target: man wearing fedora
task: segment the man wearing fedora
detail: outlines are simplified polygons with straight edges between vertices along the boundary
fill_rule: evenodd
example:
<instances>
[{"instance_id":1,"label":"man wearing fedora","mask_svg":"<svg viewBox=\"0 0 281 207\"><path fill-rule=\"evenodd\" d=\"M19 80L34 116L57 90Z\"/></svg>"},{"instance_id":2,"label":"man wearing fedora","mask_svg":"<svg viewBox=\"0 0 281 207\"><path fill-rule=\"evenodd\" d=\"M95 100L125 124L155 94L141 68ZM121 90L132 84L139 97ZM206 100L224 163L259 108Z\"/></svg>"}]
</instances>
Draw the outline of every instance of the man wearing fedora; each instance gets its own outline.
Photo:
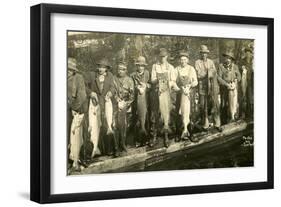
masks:
<instances>
[{"instance_id":1,"label":"man wearing fedora","mask_svg":"<svg viewBox=\"0 0 281 207\"><path fill-rule=\"evenodd\" d=\"M68 58L68 62L67 85L67 93L68 113L68 123L71 123L69 129L69 133L70 139L69 146L70 150L69 159L73 161L72 166L73 170L80 171L79 156L81 147L83 143L83 128L84 114L87 113L88 107L85 85L83 77L80 73L76 66L76 59L72 58Z\"/></svg>"},{"instance_id":2,"label":"man wearing fedora","mask_svg":"<svg viewBox=\"0 0 281 207\"><path fill-rule=\"evenodd\" d=\"M151 74L151 82L154 86L155 91L154 95L156 95L157 99L152 110L151 119L152 128L154 141L157 135L157 125L159 118L158 114L160 110L161 120L163 121L163 125L162 131L164 134L163 142L165 147L168 147L168 134L172 132L169 126L170 122L170 115L171 109L173 104L171 98L171 94L172 90L176 91L180 90L179 89L176 84L176 71L174 67L167 61L168 56L168 52L165 48L161 48L159 52L159 62L153 64Z\"/></svg>"},{"instance_id":3,"label":"man wearing fedora","mask_svg":"<svg viewBox=\"0 0 281 207\"><path fill-rule=\"evenodd\" d=\"M254 82L253 59L253 49L249 46L244 49L244 51L245 55L241 62L241 84L242 98L241 103L242 101L242 118L253 118L253 114L254 90L253 91L254 86Z\"/></svg>"},{"instance_id":4,"label":"man wearing fedora","mask_svg":"<svg viewBox=\"0 0 281 207\"><path fill-rule=\"evenodd\" d=\"M101 112L101 121L100 142L100 148L102 152L102 154L113 155L111 154L117 155L118 145L115 138L112 134L108 134L108 125L106 120L105 109L105 102L107 99L111 99L113 103L114 101L115 88L114 81L114 77L110 70L112 68L110 63L109 63L108 59L104 58L101 58L97 63L97 71L93 73L90 79L90 97L94 97L92 98L98 97L98 101L100 106ZM112 144L113 141L113 146Z\"/></svg>"},{"instance_id":5,"label":"man wearing fedora","mask_svg":"<svg viewBox=\"0 0 281 207\"><path fill-rule=\"evenodd\" d=\"M197 141L196 138L189 136L191 135L188 129L190 122L191 100L193 93L194 88L198 85L197 76L196 72L193 66L189 65L189 53L186 51L181 51L179 54L180 62L180 66L176 67L177 75L177 85L179 86L180 90L180 95L179 99L180 99L179 113L182 117L183 129L181 136L181 139L185 139L189 138L192 142Z\"/></svg>"},{"instance_id":6,"label":"man wearing fedora","mask_svg":"<svg viewBox=\"0 0 281 207\"><path fill-rule=\"evenodd\" d=\"M115 87L116 89L115 100L117 101L116 120L116 137L119 143L119 147L120 151L128 152L127 151L126 143L127 141L127 129L129 128L129 124L132 124L127 120L130 118L131 112L131 106L134 100L134 83L131 77L128 76L127 71L127 63L124 61L119 61L118 63L117 74L114 78Z\"/></svg>"},{"instance_id":7,"label":"man wearing fedora","mask_svg":"<svg viewBox=\"0 0 281 207\"><path fill-rule=\"evenodd\" d=\"M131 78L133 79L135 88L135 100L133 104L133 120L139 124L141 130L137 130L137 136L135 140L136 147L145 145L148 140L148 134L147 130L148 126L148 90L149 90L151 86L150 81L150 75L149 71L145 68L147 65L145 57L141 56L139 56L136 61L135 63L136 67L136 71L131 74ZM153 145L152 139L148 144Z\"/></svg>"},{"instance_id":8,"label":"man wearing fedora","mask_svg":"<svg viewBox=\"0 0 281 207\"><path fill-rule=\"evenodd\" d=\"M221 86L221 98L222 110L223 114L226 114L223 121L227 123L228 122L236 121L234 120L237 118L238 100L237 88L239 83L241 79L241 75L239 71L238 67L234 62L235 58L233 52L229 51L222 53L224 60L224 62L219 65L218 76L218 80Z\"/></svg>"},{"instance_id":9,"label":"man wearing fedora","mask_svg":"<svg viewBox=\"0 0 281 207\"><path fill-rule=\"evenodd\" d=\"M219 86L218 82L217 71L213 60L209 59L208 55L210 51L206 45L200 45L200 59L196 60L195 64L195 68L197 72L198 84L199 101L202 115L202 122L204 130L208 130L210 125L209 122L209 112L211 112L212 117L214 121L214 125L217 130L221 131L220 109L219 100Z\"/></svg>"}]
</instances>

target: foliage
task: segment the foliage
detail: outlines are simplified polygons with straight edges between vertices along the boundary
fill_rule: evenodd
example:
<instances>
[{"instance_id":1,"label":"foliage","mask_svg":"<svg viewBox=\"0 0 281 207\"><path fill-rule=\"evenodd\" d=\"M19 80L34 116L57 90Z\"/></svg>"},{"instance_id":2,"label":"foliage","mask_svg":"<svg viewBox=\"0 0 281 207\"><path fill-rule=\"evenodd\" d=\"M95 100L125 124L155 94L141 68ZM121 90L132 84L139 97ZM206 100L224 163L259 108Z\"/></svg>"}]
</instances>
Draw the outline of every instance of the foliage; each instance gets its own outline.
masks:
<instances>
[{"instance_id":1,"label":"foliage","mask_svg":"<svg viewBox=\"0 0 281 207\"><path fill-rule=\"evenodd\" d=\"M221 54L225 51L232 51L235 55L238 63L243 57L243 49L250 44L253 44L253 40L231 39L222 38L200 37L178 36L154 35L139 35L133 34L111 33L89 32L83 34L69 35L68 42L68 55L76 58L77 60L78 68L83 71L96 70L96 63L100 58L105 57L109 59L113 67L113 73L115 73L116 67L118 60L125 60L128 64L128 68L129 74L135 70L134 63L136 59L139 55L145 56L148 64L148 69L150 69L153 63L157 62L157 55L160 48L166 48L169 52L169 62L175 66L179 64L177 55L180 50L187 50L190 55L190 64L194 65L195 60L199 59L199 51L200 45L204 44L207 45L210 51L209 57L214 60L218 64L221 60Z\"/></svg>"}]
</instances>

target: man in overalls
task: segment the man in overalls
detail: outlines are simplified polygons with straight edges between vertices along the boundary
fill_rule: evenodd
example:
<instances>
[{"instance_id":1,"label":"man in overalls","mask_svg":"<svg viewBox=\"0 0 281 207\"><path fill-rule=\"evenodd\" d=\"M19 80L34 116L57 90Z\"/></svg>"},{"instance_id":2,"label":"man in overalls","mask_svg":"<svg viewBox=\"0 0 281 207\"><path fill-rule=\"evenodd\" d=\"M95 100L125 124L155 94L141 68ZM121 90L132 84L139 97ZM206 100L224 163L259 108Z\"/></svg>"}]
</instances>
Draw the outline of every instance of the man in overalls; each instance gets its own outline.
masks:
<instances>
[{"instance_id":1,"label":"man in overalls","mask_svg":"<svg viewBox=\"0 0 281 207\"><path fill-rule=\"evenodd\" d=\"M164 135L163 142L165 147L168 147L168 134L172 132L169 126L170 118L171 104L171 90L179 91L179 89L176 84L176 71L174 67L167 61L168 53L166 49L162 48L159 53L159 62L155 63L152 67L151 78L151 82L154 86L154 89L157 95L157 100L158 102L152 103L157 107L153 107L151 116L152 128L154 138L156 138L157 134L156 124L159 119L159 110L160 112L161 119L163 123L163 127L161 131Z\"/></svg>"},{"instance_id":2,"label":"man in overalls","mask_svg":"<svg viewBox=\"0 0 281 207\"><path fill-rule=\"evenodd\" d=\"M181 134L181 138L182 140L187 139L189 139L194 142L198 141L196 138L191 136L191 132L188 129L190 124L191 104L193 100L190 99L194 98L194 90L198 83L197 79L197 75L195 70L193 66L189 65L189 53L186 51L181 51L179 54L180 62L180 66L176 67L177 73L177 84L180 88L180 95L179 99L180 103L179 108L179 114L181 115L183 127L183 130Z\"/></svg>"}]
</instances>

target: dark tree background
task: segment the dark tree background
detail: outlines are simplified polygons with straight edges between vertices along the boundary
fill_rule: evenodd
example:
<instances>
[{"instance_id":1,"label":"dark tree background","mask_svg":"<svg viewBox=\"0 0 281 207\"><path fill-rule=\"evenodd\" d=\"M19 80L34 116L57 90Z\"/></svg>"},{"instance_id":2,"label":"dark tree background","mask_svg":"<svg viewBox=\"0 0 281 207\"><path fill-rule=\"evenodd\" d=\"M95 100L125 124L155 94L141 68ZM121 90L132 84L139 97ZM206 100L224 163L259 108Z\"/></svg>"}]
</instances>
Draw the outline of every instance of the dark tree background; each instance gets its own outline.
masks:
<instances>
[{"instance_id":1,"label":"dark tree background","mask_svg":"<svg viewBox=\"0 0 281 207\"><path fill-rule=\"evenodd\" d=\"M236 57L236 62L238 65L244 55L244 48L249 46L253 47L254 40L247 39L235 39L200 37L178 36L152 35L140 35L130 34L112 33L90 32L68 32L68 57L75 57L77 60L78 68L83 71L90 71L96 69L96 63L100 58L105 57L109 59L113 67L113 73L115 73L118 60L125 60L128 64L128 68L129 74L135 70L134 63L136 59L139 55L146 57L149 71L153 63L155 63L157 59L157 54L160 48L166 48L169 52L169 62L175 66L179 64L177 55L180 50L187 50L190 54L190 64L194 65L195 60L199 59L199 51L200 45L204 44L207 45L210 51L209 58L213 59L217 65L220 62L222 53L226 51L232 51Z\"/></svg>"}]
</instances>

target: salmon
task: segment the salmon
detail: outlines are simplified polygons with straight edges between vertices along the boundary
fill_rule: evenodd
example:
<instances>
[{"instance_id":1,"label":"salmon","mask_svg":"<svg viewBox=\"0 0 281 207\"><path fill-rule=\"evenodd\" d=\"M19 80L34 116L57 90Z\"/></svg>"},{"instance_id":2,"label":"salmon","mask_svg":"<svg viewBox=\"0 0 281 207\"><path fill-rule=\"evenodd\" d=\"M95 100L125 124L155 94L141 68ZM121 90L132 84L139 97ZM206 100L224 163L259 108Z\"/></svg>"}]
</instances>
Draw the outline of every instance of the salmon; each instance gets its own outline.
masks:
<instances>
[{"instance_id":1,"label":"salmon","mask_svg":"<svg viewBox=\"0 0 281 207\"><path fill-rule=\"evenodd\" d=\"M92 157L93 157L97 154L101 154L99 149L98 146L99 138L101 123L101 112L100 107L97 101L98 100L96 100L92 98L89 103L89 113L88 111L89 117L89 124L88 131L90 134L90 139L93 144L93 146Z\"/></svg>"},{"instance_id":2,"label":"salmon","mask_svg":"<svg viewBox=\"0 0 281 207\"><path fill-rule=\"evenodd\" d=\"M74 161L78 161L79 157L80 149L83 143L82 135L83 131L83 127L81 126L84 118L84 114L80 114L76 112L73 111L73 118L71 126L70 141L70 159L72 159Z\"/></svg>"},{"instance_id":3,"label":"salmon","mask_svg":"<svg viewBox=\"0 0 281 207\"><path fill-rule=\"evenodd\" d=\"M247 82L247 71L245 67L246 66L242 66L243 70L241 80L241 82L242 94L244 98L246 96Z\"/></svg>"},{"instance_id":4,"label":"salmon","mask_svg":"<svg viewBox=\"0 0 281 207\"><path fill-rule=\"evenodd\" d=\"M106 98L105 103L105 116L108 127L107 131L107 135L112 134L113 134L113 128L112 130L113 122L113 107L112 102L110 98Z\"/></svg>"},{"instance_id":5,"label":"salmon","mask_svg":"<svg viewBox=\"0 0 281 207\"><path fill-rule=\"evenodd\" d=\"M183 91L181 96L181 100L179 113L182 117L183 124L184 128L182 137L185 133L189 134L188 129L189 128L187 128L190 122L190 103L189 88L183 87Z\"/></svg>"},{"instance_id":6,"label":"salmon","mask_svg":"<svg viewBox=\"0 0 281 207\"><path fill-rule=\"evenodd\" d=\"M229 99L229 108L230 112L231 120L234 120L235 118L235 116L237 112L238 105L237 88L237 84L233 82L230 84L232 84L232 88L234 89L230 90L229 91L229 95L228 93L229 97L228 97Z\"/></svg>"},{"instance_id":7,"label":"salmon","mask_svg":"<svg viewBox=\"0 0 281 207\"><path fill-rule=\"evenodd\" d=\"M163 120L164 124L164 129L169 129L170 110L170 106L171 102L170 97L170 91L168 90L165 91L159 94L159 108L162 120Z\"/></svg>"},{"instance_id":8,"label":"salmon","mask_svg":"<svg viewBox=\"0 0 281 207\"><path fill-rule=\"evenodd\" d=\"M143 87L141 86L138 87L139 91L137 97L137 109L138 119L140 123L141 127L141 132L147 135L147 132L145 127L147 111L147 107L146 90L146 86Z\"/></svg>"},{"instance_id":9,"label":"salmon","mask_svg":"<svg viewBox=\"0 0 281 207\"><path fill-rule=\"evenodd\" d=\"M170 131L169 124L170 116L171 100L171 96L170 91L171 85L168 80L169 78L169 76L167 72L163 73L157 73L157 77L159 81L159 109L161 116L161 118L164 124L164 131L166 130Z\"/></svg>"}]
</instances>

